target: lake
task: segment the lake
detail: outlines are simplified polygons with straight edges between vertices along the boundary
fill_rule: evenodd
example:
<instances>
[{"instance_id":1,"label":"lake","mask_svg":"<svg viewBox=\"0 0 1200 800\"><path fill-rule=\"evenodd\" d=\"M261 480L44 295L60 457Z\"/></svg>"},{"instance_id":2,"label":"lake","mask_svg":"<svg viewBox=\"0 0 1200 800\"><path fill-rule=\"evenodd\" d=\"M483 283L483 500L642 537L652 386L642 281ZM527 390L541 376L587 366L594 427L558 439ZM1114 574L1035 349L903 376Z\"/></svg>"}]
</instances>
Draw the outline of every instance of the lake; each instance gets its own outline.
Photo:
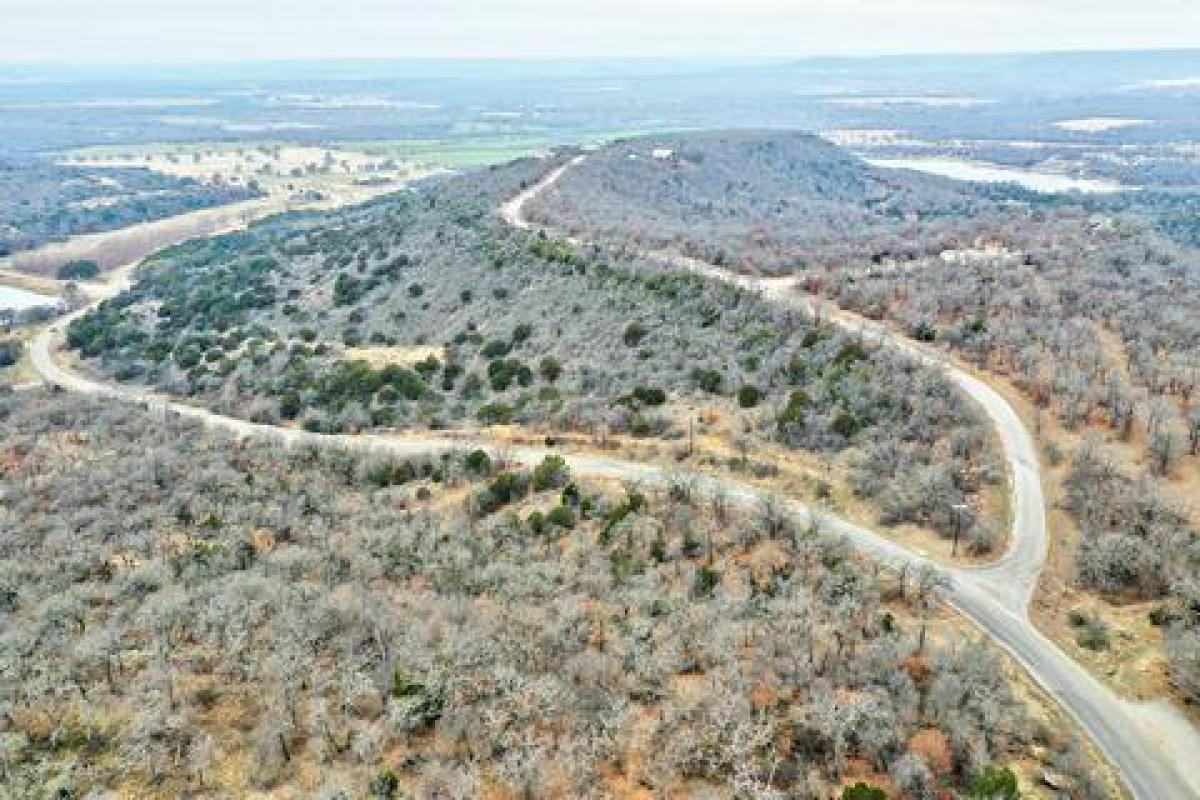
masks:
<instances>
[{"instance_id":1,"label":"lake","mask_svg":"<svg viewBox=\"0 0 1200 800\"><path fill-rule=\"evenodd\" d=\"M61 301L56 298L50 297L21 289L5 286L0 286L0 311L12 310L19 311L37 307L52 306L57 306Z\"/></svg>"},{"instance_id":2,"label":"lake","mask_svg":"<svg viewBox=\"0 0 1200 800\"><path fill-rule=\"evenodd\" d=\"M1086 193L1111 193L1136 188L1105 180L1076 178L1064 175L1034 171L948 157L911 157L913 158L867 159L868 163L876 167L910 169L959 180L994 183L1015 183L1032 190L1047 193L1078 191Z\"/></svg>"}]
</instances>

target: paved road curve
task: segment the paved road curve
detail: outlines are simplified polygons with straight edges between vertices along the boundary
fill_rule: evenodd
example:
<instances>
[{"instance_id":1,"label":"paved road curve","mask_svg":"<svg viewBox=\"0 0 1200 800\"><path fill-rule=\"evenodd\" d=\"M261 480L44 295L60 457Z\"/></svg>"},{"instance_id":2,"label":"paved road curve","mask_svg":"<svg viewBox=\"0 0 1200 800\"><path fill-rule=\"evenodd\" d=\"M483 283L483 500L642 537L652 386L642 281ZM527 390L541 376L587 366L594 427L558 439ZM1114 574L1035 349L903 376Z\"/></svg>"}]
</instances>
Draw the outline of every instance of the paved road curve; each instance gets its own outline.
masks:
<instances>
[{"instance_id":1,"label":"paved road curve","mask_svg":"<svg viewBox=\"0 0 1200 800\"><path fill-rule=\"evenodd\" d=\"M1027 612L1048 552L1045 507L1036 445L1014 409L1003 396L946 355L911 340L880 323L833 307L799 291L794 280L739 275L701 261L661 251L644 253L654 260L741 286L775 302L818 314L841 326L876 339L942 371L989 416L1002 444L1010 483L1011 536L1008 549L999 560L983 568L950 569L949 600L1026 668L1030 675L1071 712L1118 769L1135 796L1147 800L1200 798L1200 777L1188 757L1200 756L1200 736L1179 711L1162 705L1150 706L1125 701L1092 676L1033 627ZM531 231L535 226L524 215L524 207L587 157L582 155L548 172L543 179L514 197L500 208L501 217L514 227ZM897 558L915 558L895 544L882 553L878 547L865 548L877 554ZM837 528L848 535L850 524L838 522ZM1161 735L1160 726L1172 731L1168 736Z\"/></svg>"},{"instance_id":2,"label":"paved road curve","mask_svg":"<svg viewBox=\"0 0 1200 800\"><path fill-rule=\"evenodd\" d=\"M944 358L874 323L840 313L831 318L869 333L925 361L939 365L992 418L1003 443L1012 481L1013 530L1009 549L1001 559L987 568L948 570L947 599L1020 662L1036 680L1072 714L1117 767L1135 797L1146 800L1185 800L1200 798L1200 786L1183 778L1191 764L1173 756L1144 724L1139 706L1123 701L1039 633L1026 617L1029 600L1045 557L1045 518L1038 463L1033 442L1013 409L997 392ZM247 422L177 402L157 394L93 380L63 365L55 356L67 324L82 311L46 327L31 346L31 363L47 382L75 392L133 400L161 413L176 413L240 436L269 438L286 444L334 446L404 455L475 445L461 439L326 435ZM662 484L676 477L662 467L603 457L563 454L572 470L580 474ZM870 531L835 517L821 516L823 529L848 537L859 549L874 557L917 565L928 563L926 559ZM805 305L811 302L776 282L734 276L704 264L672 258L673 263L746 285L782 302ZM556 169L502 207L502 216L517 227L530 228L522 214L523 205L558 179L583 157ZM754 503L762 501L764 493L730 480L691 475L701 491L722 490L733 502ZM503 448L504 454L516 461L532 465L551 451L538 448ZM810 513L802 505L788 502L784 505L803 519ZM125 281L114 278L107 293L119 292Z\"/></svg>"}]
</instances>

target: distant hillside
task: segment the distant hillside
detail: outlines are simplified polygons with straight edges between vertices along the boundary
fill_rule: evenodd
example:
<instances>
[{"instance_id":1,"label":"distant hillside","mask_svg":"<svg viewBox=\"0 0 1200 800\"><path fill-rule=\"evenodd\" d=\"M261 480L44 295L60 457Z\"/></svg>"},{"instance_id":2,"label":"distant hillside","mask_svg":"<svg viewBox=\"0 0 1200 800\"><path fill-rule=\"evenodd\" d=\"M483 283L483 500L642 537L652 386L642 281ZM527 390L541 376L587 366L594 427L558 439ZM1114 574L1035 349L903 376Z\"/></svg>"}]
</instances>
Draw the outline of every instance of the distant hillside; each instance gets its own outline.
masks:
<instances>
[{"instance_id":1,"label":"distant hillside","mask_svg":"<svg viewBox=\"0 0 1200 800\"><path fill-rule=\"evenodd\" d=\"M78 235L107 231L173 216L198 209L222 205L256 197L258 192L238 186L221 186L173 177L142 168L108 168L94 169L60 165L38 160L0 160L0 257Z\"/></svg>"},{"instance_id":2,"label":"distant hillside","mask_svg":"<svg viewBox=\"0 0 1200 800\"><path fill-rule=\"evenodd\" d=\"M669 135L622 141L591 154L528 208L532 217L543 224L609 242L631 242L656 248L668 247L718 263L777 268L801 268L837 263L847 258L881 258L943 249L973 238L980 231L979 217L997 203L974 192L970 186L910 172L875 168L816 136L774 130Z\"/></svg>"}]
</instances>

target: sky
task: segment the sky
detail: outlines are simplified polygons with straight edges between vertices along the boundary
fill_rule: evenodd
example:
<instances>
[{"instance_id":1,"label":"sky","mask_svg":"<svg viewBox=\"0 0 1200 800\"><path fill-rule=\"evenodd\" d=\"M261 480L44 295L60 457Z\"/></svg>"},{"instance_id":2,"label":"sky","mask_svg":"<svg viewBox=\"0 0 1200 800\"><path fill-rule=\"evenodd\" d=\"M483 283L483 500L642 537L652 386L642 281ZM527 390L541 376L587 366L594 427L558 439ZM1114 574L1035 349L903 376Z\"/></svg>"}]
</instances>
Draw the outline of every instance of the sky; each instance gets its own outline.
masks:
<instances>
[{"instance_id":1,"label":"sky","mask_svg":"<svg viewBox=\"0 0 1200 800\"><path fill-rule=\"evenodd\" d=\"M1200 0L689 0L267 0L0 0L0 61L23 63L124 63L339 58L657 56L789 57L836 54L951 53L1200 47Z\"/></svg>"}]
</instances>

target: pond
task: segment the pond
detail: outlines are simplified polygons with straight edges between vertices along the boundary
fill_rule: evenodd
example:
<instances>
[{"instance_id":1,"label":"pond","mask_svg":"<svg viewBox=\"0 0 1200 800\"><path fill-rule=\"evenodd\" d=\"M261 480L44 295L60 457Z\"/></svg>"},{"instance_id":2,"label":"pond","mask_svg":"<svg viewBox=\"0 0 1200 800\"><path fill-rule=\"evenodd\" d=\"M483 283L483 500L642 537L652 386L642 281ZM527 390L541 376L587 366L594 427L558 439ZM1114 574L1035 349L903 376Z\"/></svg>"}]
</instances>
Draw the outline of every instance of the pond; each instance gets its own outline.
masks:
<instances>
[{"instance_id":1,"label":"pond","mask_svg":"<svg viewBox=\"0 0 1200 800\"><path fill-rule=\"evenodd\" d=\"M1038 192L1050 193L1076 191L1087 193L1111 193L1136 188L1105 180L1077 178L1064 175L1010 167L946 157L910 157L912 158L867 159L868 163L878 167L911 169L958 180L995 183L1011 182Z\"/></svg>"},{"instance_id":2,"label":"pond","mask_svg":"<svg viewBox=\"0 0 1200 800\"><path fill-rule=\"evenodd\" d=\"M21 311L38 307L53 307L59 305L61 301L55 298L16 288L0 285L0 311Z\"/></svg>"}]
</instances>

